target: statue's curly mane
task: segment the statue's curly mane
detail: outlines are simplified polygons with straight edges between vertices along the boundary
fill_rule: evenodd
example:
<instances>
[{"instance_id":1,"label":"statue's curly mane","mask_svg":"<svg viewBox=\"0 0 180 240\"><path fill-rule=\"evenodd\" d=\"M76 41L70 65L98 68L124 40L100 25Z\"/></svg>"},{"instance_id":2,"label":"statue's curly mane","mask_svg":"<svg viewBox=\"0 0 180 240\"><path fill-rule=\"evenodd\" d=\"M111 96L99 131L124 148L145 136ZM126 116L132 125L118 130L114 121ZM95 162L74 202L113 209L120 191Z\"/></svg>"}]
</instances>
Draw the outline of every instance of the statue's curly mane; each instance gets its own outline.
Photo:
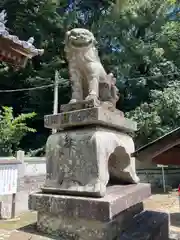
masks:
<instances>
[{"instance_id":1,"label":"statue's curly mane","mask_svg":"<svg viewBox=\"0 0 180 240\"><path fill-rule=\"evenodd\" d=\"M76 55L76 60L79 56L82 62L100 62L99 55L98 57L98 52L94 44L92 42L89 46L85 47L81 47L75 48L68 43L70 42L66 42L65 46L65 50L67 58L67 59L71 61L74 55Z\"/></svg>"}]
</instances>

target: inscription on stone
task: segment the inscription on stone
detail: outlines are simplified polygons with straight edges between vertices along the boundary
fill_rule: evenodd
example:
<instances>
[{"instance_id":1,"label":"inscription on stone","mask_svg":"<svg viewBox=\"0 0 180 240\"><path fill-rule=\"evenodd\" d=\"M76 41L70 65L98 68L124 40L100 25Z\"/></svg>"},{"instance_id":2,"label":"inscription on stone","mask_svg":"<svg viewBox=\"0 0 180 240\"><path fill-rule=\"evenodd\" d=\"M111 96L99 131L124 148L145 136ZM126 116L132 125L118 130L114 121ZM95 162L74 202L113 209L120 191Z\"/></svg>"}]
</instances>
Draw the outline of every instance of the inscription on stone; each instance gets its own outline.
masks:
<instances>
[{"instance_id":1,"label":"inscription on stone","mask_svg":"<svg viewBox=\"0 0 180 240\"><path fill-rule=\"evenodd\" d=\"M61 117L58 115L48 115L50 116L45 116L44 118L44 122L45 126L59 125L61 122Z\"/></svg>"},{"instance_id":2,"label":"inscription on stone","mask_svg":"<svg viewBox=\"0 0 180 240\"><path fill-rule=\"evenodd\" d=\"M72 112L70 116L70 121L73 122L79 122L83 121L88 118L88 116L87 111L84 111L80 112Z\"/></svg>"},{"instance_id":3,"label":"inscription on stone","mask_svg":"<svg viewBox=\"0 0 180 240\"><path fill-rule=\"evenodd\" d=\"M55 123L55 125L59 123L59 116L57 115L53 115L51 118L51 125L54 125Z\"/></svg>"},{"instance_id":4,"label":"inscription on stone","mask_svg":"<svg viewBox=\"0 0 180 240\"><path fill-rule=\"evenodd\" d=\"M48 115L44 118L45 126L45 127L50 128L54 128L58 129L61 128L61 129L69 127L91 124L106 124L117 127L129 130L133 131L137 129L136 125L137 124L132 121L125 118L123 117L122 119L121 115L115 112L112 112L102 108L103 107L94 107L96 108L91 108L73 111L60 113L56 115Z\"/></svg>"},{"instance_id":5,"label":"inscription on stone","mask_svg":"<svg viewBox=\"0 0 180 240\"><path fill-rule=\"evenodd\" d=\"M65 124L69 122L69 114L68 113L64 113L60 115L61 120L61 124Z\"/></svg>"}]
</instances>

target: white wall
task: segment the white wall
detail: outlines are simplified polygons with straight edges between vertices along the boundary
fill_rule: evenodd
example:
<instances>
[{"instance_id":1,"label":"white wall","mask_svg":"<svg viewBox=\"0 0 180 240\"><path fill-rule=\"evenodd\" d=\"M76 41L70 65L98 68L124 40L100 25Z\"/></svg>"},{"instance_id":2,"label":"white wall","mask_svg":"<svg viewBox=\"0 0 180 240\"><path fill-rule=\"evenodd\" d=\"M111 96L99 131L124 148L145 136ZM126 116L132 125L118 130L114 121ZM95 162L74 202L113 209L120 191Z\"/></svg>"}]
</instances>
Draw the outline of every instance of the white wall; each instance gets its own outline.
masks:
<instances>
[{"instance_id":1,"label":"white wall","mask_svg":"<svg viewBox=\"0 0 180 240\"><path fill-rule=\"evenodd\" d=\"M45 175L46 173L46 159L42 157L37 158L35 157L25 157L24 160L24 176L32 176Z\"/></svg>"}]
</instances>

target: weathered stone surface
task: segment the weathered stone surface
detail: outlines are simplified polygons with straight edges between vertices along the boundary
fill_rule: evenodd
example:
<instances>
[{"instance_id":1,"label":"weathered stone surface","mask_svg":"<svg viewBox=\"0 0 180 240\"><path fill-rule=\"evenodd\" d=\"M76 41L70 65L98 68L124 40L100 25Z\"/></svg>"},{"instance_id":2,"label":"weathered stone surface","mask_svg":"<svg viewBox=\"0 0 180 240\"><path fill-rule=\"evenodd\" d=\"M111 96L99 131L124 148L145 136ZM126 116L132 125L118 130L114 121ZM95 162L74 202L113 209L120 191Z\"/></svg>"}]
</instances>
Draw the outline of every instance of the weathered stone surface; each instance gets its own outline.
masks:
<instances>
[{"instance_id":1,"label":"weathered stone surface","mask_svg":"<svg viewBox=\"0 0 180 240\"><path fill-rule=\"evenodd\" d=\"M70 194L96 196L100 197L105 195L106 191L106 185L108 184L110 177L120 183L136 183L140 181L136 174L135 167L135 159L131 157L131 153L134 152L134 143L131 137L126 134L114 131L109 131L103 128L86 128L82 129L72 130L66 131L62 131L56 134L50 136L47 142L46 154L47 164L47 176L45 184L43 188L43 192L52 191L66 194Z\"/></svg>"},{"instance_id":2,"label":"weathered stone surface","mask_svg":"<svg viewBox=\"0 0 180 240\"><path fill-rule=\"evenodd\" d=\"M78 110L85 109L93 108L96 107L93 100L88 100L90 101L84 100L83 101L79 101L74 103L70 103L62 105L61 104L60 111L61 112L66 112ZM124 117L124 113L121 111L117 109L116 108L114 105L108 102L101 102L100 107L101 107L106 110L109 110L111 112L115 112L115 113L120 115L120 116Z\"/></svg>"},{"instance_id":3,"label":"weathered stone surface","mask_svg":"<svg viewBox=\"0 0 180 240\"><path fill-rule=\"evenodd\" d=\"M143 210L143 205L140 199L143 199L149 195L150 187L147 185L141 184L138 190L136 185L130 187L128 192L124 185L120 190L118 185L116 186L119 190L111 189L106 198L101 199L93 198L86 198L69 196L65 196L46 194L39 193L30 195L29 204L30 209L37 210L38 212L38 217L37 226L39 231L53 235L59 236L60 239L72 240L76 239L82 240L86 239L101 240L112 240L122 232L131 222L134 216Z\"/></svg>"},{"instance_id":4,"label":"weathered stone surface","mask_svg":"<svg viewBox=\"0 0 180 240\"><path fill-rule=\"evenodd\" d=\"M38 218L37 227L39 231L53 235L58 236L63 240L85 240L83 239L90 240L112 240L120 234L130 224L132 220L134 215L139 213L143 208L142 204L138 204L122 212L118 215L111 221L107 222L102 222L95 220L90 221L82 218L75 218L63 217L43 212L38 212Z\"/></svg>"},{"instance_id":5,"label":"weathered stone surface","mask_svg":"<svg viewBox=\"0 0 180 240\"><path fill-rule=\"evenodd\" d=\"M169 216L167 213L150 211L146 211L136 215L133 220L133 222L129 228L127 228L125 232L118 238L116 239L123 240L169 240Z\"/></svg>"},{"instance_id":6,"label":"weathered stone surface","mask_svg":"<svg viewBox=\"0 0 180 240\"><path fill-rule=\"evenodd\" d=\"M122 115L117 111L113 112L105 109L106 108L100 107L90 108L73 111L62 113L61 113L54 115L46 115L44 118L44 124L46 128L55 129L63 129L75 127L79 126L96 125L100 125L117 129L129 132L137 130L137 126L136 122L134 122L126 118L122 117Z\"/></svg>"},{"instance_id":7,"label":"weathered stone surface","mask_svg":"<svg viewBox=\"0 0 180 240\"><path fill-rule=\"evenodd\" d=\"M83 100L81 101L77 101L79 102L65 104L61 105L60 110L60 112L66 112L73 111L77 110L84 109L94 108L95 106L94 101L92 100L86 101L88 100Z\"/></svg>"},{"instance_id":8,"label":"weathered stone surface","mask_svg":"<svg viewBox=\"0 0 180 240\"><path fill-rule=\"evenodd\" d=\"M145 184L139 183L140 184L108 186L106 196L102 198L80 197L73 196L52 194L38 193L34 193L30 194L29 199L29 209L34 210L40 212L50 213L56 215L64 217L79 218L90 220L95 220L103 222L110 221L118 214L123 211L141 202L145 199L151 195L151 189L149 184Z\"/></svg>"}]
</instances>

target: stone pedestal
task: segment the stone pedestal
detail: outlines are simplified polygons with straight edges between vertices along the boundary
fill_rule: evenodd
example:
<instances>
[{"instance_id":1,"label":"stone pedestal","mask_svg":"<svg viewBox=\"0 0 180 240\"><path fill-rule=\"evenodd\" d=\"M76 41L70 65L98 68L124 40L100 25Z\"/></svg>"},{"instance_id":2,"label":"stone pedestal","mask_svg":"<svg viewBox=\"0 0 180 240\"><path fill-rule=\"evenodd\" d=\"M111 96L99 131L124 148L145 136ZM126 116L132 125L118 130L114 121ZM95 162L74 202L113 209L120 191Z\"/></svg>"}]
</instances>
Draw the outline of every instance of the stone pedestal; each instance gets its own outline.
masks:
<instances>
[{"instance_id":1,"label":"stone pedestal","mask_svg":"<svg viewBox=\"0 0 180 240\"><path fill-rule=\"evenodd\" d=\"M133 221L133 217L143 211L143 206L142 201L151 195L150 184L144 184L138 183L140 184L109 186L105 198L78 197L53 194L37 193L31 194L29 198L29 209L38 211L38 219L37 226L39 231L58 236L63 239L70 240L93 240L113 240L129 227Z\"/></svg>"},{"instance_id":2,"label":"stone pedestal","mask_svg":"<svg viewBox=\"0 0 180 240\"><path fill-rule=\"evenodd\" d=\"M71 111L73 109L69 107L70 111L54 115L45 116L45 127L50 128L63 129L56 134L50 136L47 142L46 154L47 160L47 176L45 185L42 189L45 193L49 192L78 195L82 196L84 195L88 196L101 197L105 196L106 191L106 187L110 179L120 183L124 183L129 184L134 183L138 183L139 179L136 174L135 165L135 158L131 157L131 155L134 151L134 143L131 137L126 132L135 130L137 125L133 122L125 118L118 111L111 111L106 108L100 107L96 107ZM74 106L78 107L79 105Z\"/></svg>"},{"instance_id":3,"label":"stone pedestal","mask_svg":"<svg viewBox=\"0 0 180 240\"><path fill-rule=\"evenodd\" d=\"M131 137L126 134L118 132L114 130L110 131L102 127L93 127L87 128L81 129L62 131L49 137L47 144L47 175L46 182L43 188L42 187L43 192L54 192L79 195L94 196L100 197L105 195L106 191L106 186L108 183L111 175L111 179L115 179L121 183L137 183L139 179L136 174L135 167L135 158L131 158L130 154L134 151L134 144Z\"/></svg>"},{"instance_id":4,"label":"stone pedestal","mask_svg":"<svg viewBox=\"0 0 180 240\"><path fill-rule=\"evenodd\" d=\"M144 239L149 240L166 240L167 232L164 228L168 226L168 220L167 215L162 215L158 213L149 214L143 211L143 200L151 195L150 185L139 183L139 179L136 174L135 163L135 158L131 157L134 150L134 143L129 133L136 130L136 123L124 118L123 114L111 105L104 103L99 107L94 107L93 102L86 101L65 105L61 107L61 114L45 116L45 127L52 129L58 129L58 132L49 137L46 145L47 175L46 180L41 192L29 195L29 209L37 211L38 215L37 227L40 232L47 233L57 236L58 239L73 240L123 240L127 239L136 240Z\"/></svg>"},{"instance_id":5,"label":"stone pedestal","mask_svg":"<svg viewBox=\"0 0 180 240\"><path fill-rule=\"evenodd\" d=\"M137 130L137 126L136 122L133 121L124 117L121 112L117 110L113 111L111 111L104 107L91 107L93 108L80 109L61 113L52 115L46 115L44 118L44 123L46 128L48 128L53 129L51 128L60 129L67 129L72 128L74 129L78 127L91 126L103 126L107 128L119 130L121 132L133 132Z\"/></svg>"}]
</instances>

